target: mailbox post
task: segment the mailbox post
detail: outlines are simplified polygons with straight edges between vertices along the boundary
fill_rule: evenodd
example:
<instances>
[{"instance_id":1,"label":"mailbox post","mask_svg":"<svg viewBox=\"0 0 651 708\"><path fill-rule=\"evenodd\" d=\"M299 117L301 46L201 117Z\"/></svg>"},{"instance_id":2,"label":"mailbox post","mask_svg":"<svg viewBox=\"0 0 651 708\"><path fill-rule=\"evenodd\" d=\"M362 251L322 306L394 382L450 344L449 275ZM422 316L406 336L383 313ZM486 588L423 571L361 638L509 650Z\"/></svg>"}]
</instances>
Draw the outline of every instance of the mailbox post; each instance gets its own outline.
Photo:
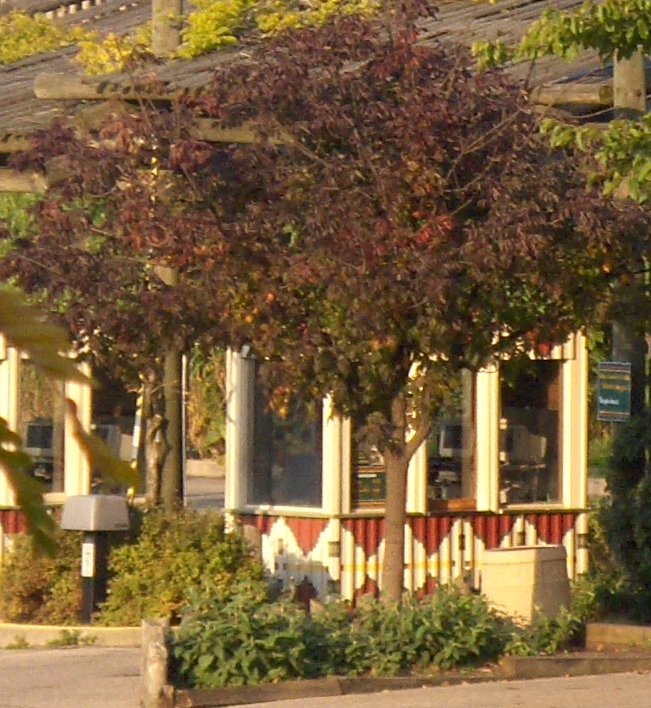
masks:
<instances>
[{"instance_id":1,"label":"mailbox post","mask_svg":"<svg viewBox=\"0 0 651 708\"><path fill-rule=\"evenodd\" d=\"M129 519L126 498L115 495L86 495L69 497L64 504L61 525L64 530L77 530L85 532L81 552L82 600L82 622L90 623L94 612L99 604L106 599L107 573L107 563L111 532L126 531L129 527Z\"/></svg>"}]
</instances>

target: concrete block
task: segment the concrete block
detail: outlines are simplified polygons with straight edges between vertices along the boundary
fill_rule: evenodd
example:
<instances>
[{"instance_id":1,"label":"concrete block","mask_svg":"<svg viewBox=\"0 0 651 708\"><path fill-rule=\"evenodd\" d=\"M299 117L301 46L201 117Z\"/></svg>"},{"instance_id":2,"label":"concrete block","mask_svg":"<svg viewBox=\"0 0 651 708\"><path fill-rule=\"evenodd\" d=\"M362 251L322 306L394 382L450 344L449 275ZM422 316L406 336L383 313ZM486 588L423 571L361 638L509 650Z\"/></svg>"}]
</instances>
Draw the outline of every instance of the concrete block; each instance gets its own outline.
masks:
<instances>
[{"instance_id":1,"label":"concrete block","mask_svg":"<svg viewBox=\"0 0 651 708\"><path fill-rule=\"evenodd\" d=\"M586 649L590 649L599 650L604 647L619 646L631 647L636 646L640 647L651 648L651 627L625 624L611 623L588 623L586 629Z\"/></svg>"},{"instance_id":2,"label":"concrete block","mask_svg":"<svg viewBox=\"0 0 651 708\"><path fill-rule=\"evenodd\" d=\"M564 546L523 546L483 551L481 563L481 591L496 608L525 623L530 623L537 613L552 617L557 615L563 607L570 608L570 589L566 563L566 552Z\"/></svg>"}]
</instances>

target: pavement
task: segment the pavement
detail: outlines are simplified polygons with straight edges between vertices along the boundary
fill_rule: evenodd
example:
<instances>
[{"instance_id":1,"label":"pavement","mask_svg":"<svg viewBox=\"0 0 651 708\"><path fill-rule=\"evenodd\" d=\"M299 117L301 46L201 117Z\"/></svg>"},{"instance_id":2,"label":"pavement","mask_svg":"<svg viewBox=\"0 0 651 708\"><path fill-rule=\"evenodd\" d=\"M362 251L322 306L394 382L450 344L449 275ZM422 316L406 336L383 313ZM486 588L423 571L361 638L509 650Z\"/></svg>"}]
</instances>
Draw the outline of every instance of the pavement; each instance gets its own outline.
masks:
<instances>
[{"instance_id":1,"label":"pavement","mask_svg":"<svg viewBox=\"0 0 651 708\"><path fill-rule=\"evenodd\" d=\"M334 705L338 708L429 708L437 706L450 708L579 708L594 704L602 708L649 708L651 704L651 673L623 673L588 676L462 684L454 686L422 688L378 693L308 698L249 704L249 708L327 708ZM77 647L62 649L0 650L0 708L134 708L138 705L140 650L132 648Z\"/></svg>"},{"instance_id":2,"label":"pavement","mask_svg":"<svg viewBox=\"0 0 651 708\"><path fill-rule=\"evenodd\" d=\"M268 703L249 704L247 708L331 708L334 704L338 708L435 708L552 708L583 708L593 705L603 708L649 708L651 704L651 674L632 674L628 673L568 678L538 679L523 681L503 681L491 683L464 684L448 687L425 688L369 694L363 694L318 698L306 698Z\"/></svg>"},{"instance_id":3,"label":"pavement","mask_svg":"<svg viewBox=\"0 0 651 708\"><path fill-rule=\"evenodd\" d=\"M139 648L115 648L79 647L78 648L48 649L0 650L0 708L133 708L138 705L140 662L141 653Z\"/></svg>"},{"instance_id":4,"label":"pavement","mask_svg":"<svg viewBox=\"0 0 651 708\"><path fill-rule=\"evenodd\" d=\"M196 509L203 510L212 509L219 510L224 508L224 495L225 481L224 477L196 476L187 475L185 479L185 496L186 504L191 507Z\"/></svg>"}]
</instances>

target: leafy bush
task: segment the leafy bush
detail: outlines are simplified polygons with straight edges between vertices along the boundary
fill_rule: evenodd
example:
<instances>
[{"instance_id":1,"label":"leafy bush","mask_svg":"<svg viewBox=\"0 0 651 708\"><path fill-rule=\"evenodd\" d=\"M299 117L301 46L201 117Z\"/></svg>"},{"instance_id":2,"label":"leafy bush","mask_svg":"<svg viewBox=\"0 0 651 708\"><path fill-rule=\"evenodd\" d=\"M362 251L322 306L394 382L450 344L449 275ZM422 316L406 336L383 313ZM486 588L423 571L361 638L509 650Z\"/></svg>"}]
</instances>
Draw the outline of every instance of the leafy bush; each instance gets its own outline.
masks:
<instances>
[{"instance_id":1,"label":"leafy bush","mask_svg":"<svg viewBox=\"0 0 651 708\"><path fill-rule=\"evenodd\" d=\"M229 598L217 597L187 612L173 648L178 676L182 682L194 686L214 687L337 674L395 675L413 669L424 669L432 666L443 669L477 664L499 657L509 638L507 625L479 596L463 595L455 588L444 588L427 601L405 599L402 605L386 606L375 600L363 601L357 609L351 611L344 603L332 603L311 617L290 602L269 603L258 594L241 591Z\"/></svg>"},{"instance_id":2,"label":"leafy bush","mask_svg":"<svg viewBox=\"0 0 651 708\"><path fill-rule=\"evenodd\" d=\"M586 623L599 613L601 580L595 581L595 577L585 577L573 583L571 610L564 609L555 617L536 616L530 626L511 625L509 639L505 648L505 653L525 656L553 654L584 646Z\"/></svg>"},{"instance_id":3,"label":"leafy bush","mask_svg":"<svg viewBox=\"0 0 651 708\"><path fill-rule=\"evenodd\" d=\"M0 65L10 64L33 55L56 50L74 43L78 39L84 36L84 31L78 28L68 29L62 24L42 16L34 16L13 10L0 18Z\"/></svg>"},{"instance_id":4,"label":"leafy bush","mask_svg":"<svg viewBox=\"0 0 651 708\"><path fill-rule=\"evenodd\" d=\"M603 500L592 510L590 522L590 551L591 565L589 573L599 614L616 614L633 620L646 621L651 620L651 475L646 462L646 451L651 448L651 414L633 417L627 424L619 426L613 441L606 479L612 498Z\"/></svg>"},{"instance_id":5,"label":"leafy bush","mask_svg":"<svg viewBox=\"0 0 651 708\"><path fill-rule=\"evenodd\" d=\"M522 656L550 655L565 651L572 647L580 644L584 635L585 623L582 617L563 608L558 616L553 618L539 615L535 618L531 625L524 627L513 626L509 639L504 649L504 653Z\"/></svg>"},{"instance_id":6,"label":"leafy bush","mask_svg":"<svg viewBox=\"0 0 651 708\"><path fill-rule=\"evenodd\" d=\"M115 625L138 625L143 617L167 616L176 622L182 609L189 604L190 599L218 593L227 597L241 579L263 580L262 564L255 560L248 545L240 533L226 533L223 516L219 514L185 510L167 514L158 509L145 513L137 541L114 550L110 557L109 569L111 576L107 601L101 607L97 618L100 624Z\"/></svg>"},{"instance_id":7,"label":"leafy bush","mask_svg":"<svg viewBox=\"0 0 651 708\"><path fill-rule=\"evenodd\" d=\"M78 623L81 600L80 560L81 554L81 536L77 533L58 531L56 537L56 551L53 557L35 554L30 537L21 535L15 538L13 550L0 566L0 618L4 621L43 624L61 624L68 625Z\"/></svg>"},{"instance_id":8,"label":"leafy bush","mask_svg":"<svg viewBox=\"0 0 651 708\"><path fill-rule=\"evenodd\" d=\"M221 594L189 615L182 624L174 645L174 653L179 677L187 684L208 687L253 684L265 681L276 681L299 677L312 677L320 675L326 646L318 647L309 632L310 621L298 605L286 600L270 604L255 588L240 586L237 593L226 598ZM313 656L310 649L317 649L319 655Z\"/></svg>"},{"instance_id":9,"label":"leafy bush","mask_svg":"<svg viewBox=\"0 0 651 708\"><path fill-rule=\"evenodd\" d=\"M506 641L505 625L497 613L490 609L485 599L479 596L463 594L455 587L444 587L424 602L406 598L401 605L385 606L374 601L361 603L352 626L346 656L353 673L370 673L380 675L395 675L413 667L434 666L441 669L448 669L462 665L477 664L496 658L504 648Z\"/></svg>"}]
</instances>

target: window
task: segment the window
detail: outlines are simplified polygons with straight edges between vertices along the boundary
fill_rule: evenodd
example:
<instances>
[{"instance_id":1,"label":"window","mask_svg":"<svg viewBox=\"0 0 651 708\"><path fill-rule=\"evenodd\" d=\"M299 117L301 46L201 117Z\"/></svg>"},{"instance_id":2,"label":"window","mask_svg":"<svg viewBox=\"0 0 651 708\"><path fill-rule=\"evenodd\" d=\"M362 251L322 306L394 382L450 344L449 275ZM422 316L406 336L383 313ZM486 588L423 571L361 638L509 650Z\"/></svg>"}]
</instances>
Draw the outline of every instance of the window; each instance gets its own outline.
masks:
<instances>
[{"instance_id":1,"label":"window","mask_svg":"<svg viewBox=\"0 0 651 708\"><path fill-rule=\"evenodd\" d=\"M61 492L64 487L64 392L62 383L49 380L27 360L22 360L20 369L19 429L22 433L25 449L34 461L29 474L42 483L46 492Z\"/></svg>"},{"instance_id":2,"label":"window","mask_svg":"<svg viewBox=\"0 0 651 708\"><path fill-rule=\"evenodd\" d=\"M427 470L427 488L428 504L430 508L444 507L448 505L448 500L475 500L475 411L474 378L470 371L464 370L457 373L449 384L449 390L440 408L427 444L428 465Z\"/></svg>"},{"instance_id":3,"label":"window","mask_svg":"<svg viewBox=\"0 0 651 708\"><path fill-rule=\"evenodd\" d=\"M560 362L548 360L527 360L523 361L504 362L500 370L501 410L500 427L500 503L517 503L556 502L560 497L559 481L560 389Z\"/></svg>"},{"instance_id":4,"label":"window","mask_svg":"<svg viewBox=\"0 0 651 708\"><path fill-rule=\"evenodd\" d=\"M360 426L353 423L352 448L352 454L353 466L351 478L351 501L353 508L384 508L386 496L386 470L384 460L377 448L366 441L359 434Z\"/></svg>"},{"instance_id":5,"label":"window","mask_svg":"<svg viewBox=\"0 0 651 708\"><path fill-rule=\"evenodd\" d=\"M254 409L252 462L248 477L247 500L249 504L318 507L322 506L322 411L315 417L308 415L307 406L299 403L292 405L286 417L282 418L270 410L261 385L256 381L254 397Z\"/></svg>"}]
</instances>

